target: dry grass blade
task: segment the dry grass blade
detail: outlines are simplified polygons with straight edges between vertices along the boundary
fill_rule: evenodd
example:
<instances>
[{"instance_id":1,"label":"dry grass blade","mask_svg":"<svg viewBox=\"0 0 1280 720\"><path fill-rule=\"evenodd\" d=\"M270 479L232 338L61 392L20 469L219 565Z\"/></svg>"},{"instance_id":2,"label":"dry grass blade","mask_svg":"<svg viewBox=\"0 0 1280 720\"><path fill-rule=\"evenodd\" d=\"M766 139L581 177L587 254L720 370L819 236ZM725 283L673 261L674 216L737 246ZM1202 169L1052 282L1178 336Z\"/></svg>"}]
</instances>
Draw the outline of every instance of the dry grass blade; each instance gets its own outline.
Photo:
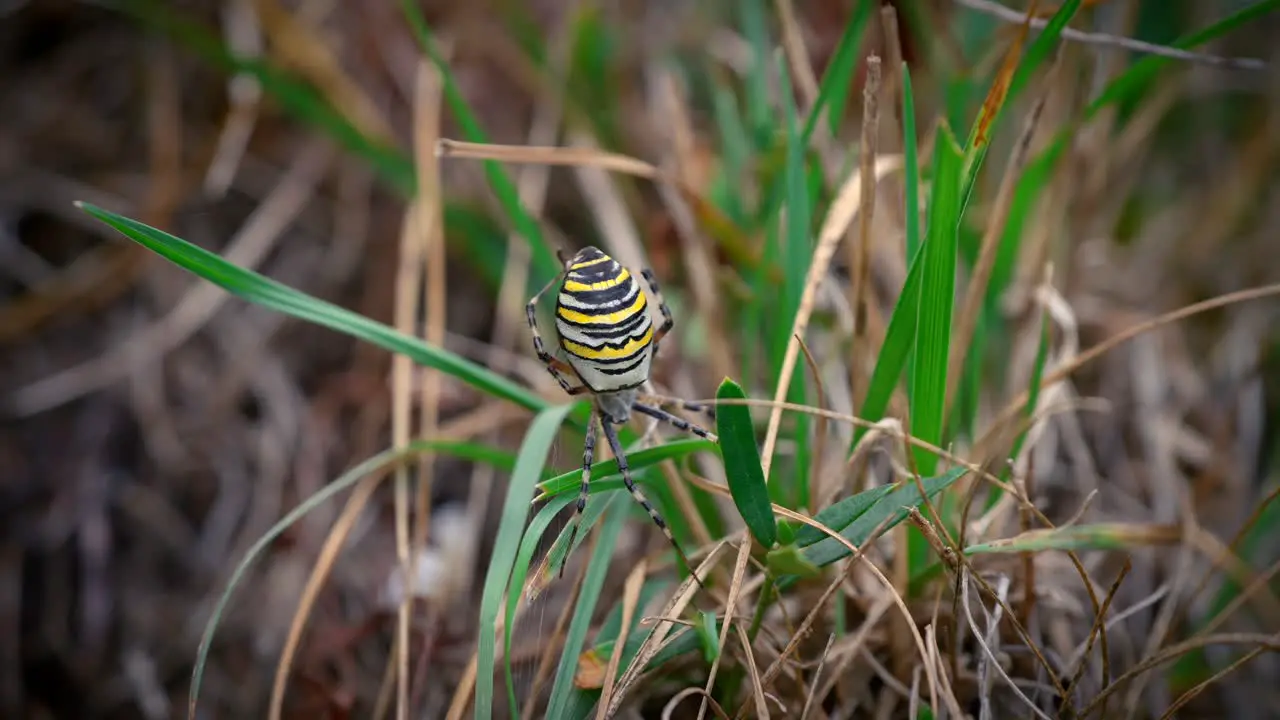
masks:
<instances>
[{"instance_id":1,"label":"dry grass blade","mask_svg":"<svg viewBox=\"0 0 1280 720\"><path fill-rule=\"evenodd\" d=\"M844 675L848 667L865 648L864 644L872 630L878 627L879 619L893 604L893 599L886 595L882 595L872 604L858 629L851 637L844 639L834 653L838 658L828 677L819 690L811 696L820 704L835 688L836 684ZM807 720L808 716L803 713L800 720ZM815 671L815 681L819 673Z\"/></svg>"},{"instance_id":2,"label":"dry grass blade","mask_svg":"<svg viewBox=\"0 0 1280 720\"><path fill-rule=\"evenodd\" d=\"M662 720L670 720L673 716L676 707L686 698L695 695L700 695L705 703L709 703L717 718L728 720L728 716L721 707L703 688L695 687L688 687L673 696L666 704L661 715Z\"/></svg>"},{"instance_id":3,"label":"dry grass blade","mask_svg":"<svg viewBox=\"0 0 1280 720\"><path fill-rule=\"evenodd\" d=\"M985 638L986 634L980 630L972 614L972 607L969 596L968 567L960 569L961 576L960 580L961 596L960 604L964 611L964 615L975 641L984 653L987 662L986 667L991 668L1007 684L1010 689L1026 706L1034 715L1045 720L1051 720L1050 716L1040 709L1035 702L1028 697L1009 676Z\"/></svg>"},{"instance_id":4,"label":"dry grass blade","mask_svg":"<svg viewBox=\"0 0 1280 720\"><path fill-rule=\"evenodd\" d=\"M395 664L394 683L397 718L403 720L407 709L407 690L409 674L409 626L414 584L412 577L414 566L410 544L408 467L400 466L395 470L394 485L395 532L397 558L401 576L409 579L405 584L406 592L397 611L394 658L388 658ZM417 301L421 291L422 276L421 257L416 218L420 213L418 207L411 205L405 212L401 235L400 259L395 288L395 321L397 329L412 334L417 326ZM411 402L412 362L407 356L397 355L392 360L392 443L400 448L408 443L412 433Z\"/></svg>"},{"instance_id":5,"label":"dry grass blade","mask_svg":"<svg viewBox=\"0 0 1280 720\"><path fill-rule=\"evenodd\" d=\"M855 546L848 539L817 522L800 514L775 504L773 508L775 514L800 522L820 530L845 545L851 553L843 569L814 604L783 650L761 678L762 685L766 688L781 671L789 656L795 652L830 599L841 586L846 576L857 563L866 560L861 549L874 544L884 529L888 518L872 531L861 547ZM862 563L886 590L888 596L901 612L908 630L914 640L921 659L925 663L930 685L931 696L936 703L937 696L937 678L933 668L928 662L928 652L923 640L903 599L891 582L874 563L867 561ZM745 717L746 708L745 704L735 716L740 720Z\"/></svg>"},{"instance_id":6,"label":"dry grass blade","mask_svg":"<svg viewBox=\"0 0 1280 720\"><path fill-rule=\"evenodd\" d=\"M374 474L360 481L352 491L344 508L327 537L309 577L292 620L286 641L282 649L273 682L268 714L269 720L281 720L287 679L300 644L306 621L324 583L336 562L337 557L365 507L383 478L382 474Z\"/></svg>"},{"instance_id":7,"label":"dry grass blade","mask_svg":"<svg viewBox=\"0 0 1280 720\"><path fill-rule=\"evenodd\" d=\"M1077 355L1069 362L1046 374L1041 383L1041 388L1047 388L1068 378L1081 367L1135 338L1164 326L1198 314L1232 305L1280 296L1280 282L1228 293L1165 313L1154 318L1134 325L1093 346ZM975 446L988 447L991 440L1014 420L1029 400L1029 391L1023 391L1006 405L991 423L988 430Z\"/></svg>"},{"instance_id":8,"label":"dry grass blade","mask_svg":"<svg viewBox=\"0 0 1280 720\"><path fill-rule=\"evenodd\" d=\"M848 287L849 304L854 318L852 341L855 345L867 336L866 318L872 313L870 279L872 224L876 207L877 183L862 183L859 204L859 223L857 241L845 244L852 281ZM871 54L867 59L859 156L860 177L872 176L877 163L879 130L880 96L882 72L880 57ZM856 407L860 402L857 396L862 380L862 370L855 361L849 364L849 379L852 401Z\"/></svg>"},{"instance_id":9,"label":"dry grass blade","mask_svg":"<svg viewBox=\"0 0 1280 720\"><path fill-rule=\"evenodd\" d=\"M228 108L212 159L206 172L204 186L205 194L220 198L228 189L242 160L255 125L262 94L261 84L249 74L242 73L230 77L227 82ZM256 13L252 12L251 3L241 1L224 4L223 28L228 48L244 58L259 58L262 53L263 37Z\"/></svg>"},{"instance_id":10,"label":"dry grass blade","mask_svg":"<svg viewBox=\"0 0 1280 720\"><path fill-rule=\"evenodd\" d=\"M1110 656L1106 629L1108 612L1121 584L1132 568L1131 559L1126 558L1125 562L1108 592L1100 609L1096 614L1077 668L1066 690L1064 712L1070 711L1074 705L1074 691L1084 674L1095 638L1100 639L1101 655L1103 662L1103 685L1110 683Z\"/></svg>"},{"instance_id":11,"label":"dry grass blade","mask_svg":"<svg viewBox=\"0 0 1280 720\"><path fill-rule=\"evenodd\" d=\"M804 333L816 302L817 291L838 245L859 209L862 199L863 174L859 171L846 178L828 212L819 233L818 243L811 261L799 307L793 322L790 340L787 347L775 392L774 402L782 402L786 395L799 355L799 339ZM768 476L781 418L781 408L776 405L770 416L761 454L764 473ZM902 166L902 156L896 155L877 158L873 183Z\"/></svg>"},{"instance_id":12,"label":"dry grass blade","mask_svg":"<svg viewBox=\"0 0 1280 720\"><path fill-rule=\"evenodd\" d=\"M1159 720L1170 720L1176 717L1179 710L1196 697L1228 675L1242 667L1263 653L1268 651L1275 652L1275 648L1260 646L1252 649L1236 660L1180 695L1165 711L1161 716ZM1102 706L1101 714L1105 717L1105 702Z\"/></svg>"},{"instance_id":13,"label":"dry grass blade","mask_svg":"<svg viewBox=\"0 0 1280 720\"><path fill-rule=\"evenodd\" d=\"M818 681L830 655L836 637L833 632L829 637L812 676L812 680L801 711L800 720L806 720L809 716L815 702L821 702L821 698L825 697L825 693L819 693L820 686ZM832 672L833 676L837 674L838 670ZM887 604L883 606L887 608Z\"/></svg>"},{"instance_id":14,"label":"dry grass blade","mask_svg":"<svg viewBox=\"0 0 1280 720\"><path fill-rule=\"evenodd\" d=\"M614 717L632 686L636 683L644 669L664 645L668 635L676 623L666 619L660 620L637 652L631 663L618 681L616 689L609 703L606 718ZM689 605L698 587L693 576L684 581L659 614L663 618L672 618L679 617ZM700 578L706 576L730 541L726 539L716 544L693 572Z\"/></svg>"},{"instance_id":15,"label":"dry grass blade","mask_svg":"<svg viewBox=\"0 0 1280 720\"><path fill-rule=\"evenodd\" d=\"M1252 633L1229 633L1225 634L1203 636L1168 646L1144 658L1137 664L1104 688L1080 712L1079 717L1088 717L1107 702L1112 694L1129 685L1130 681L1154 669L1194 650L1215 645L1254 645L1254 649L1269 652L1280 652L1280 634L1269 635Z\"/></svg>"},{"instance_id":16,"label":"dry grass blade","mask_svg":"<svg viewBox=\"0 0 1280 720\"><path fill-rule=\"evenodd\" d=\"M698 720L702 720L705 716L708 701L711 697L720 663L724 657L730 626L735 625L736 607L742 591L743 580L754 540L749 534L743 534L739 540L738 551L727 599L723 611L723 620L718 641L718 651L709 671L703 699L698 712ZM750 653L749 645L745 650Z\"/></svg>"},{"instance_id":17,"label":"dry grass blade","mask_svg":"<svg viewBox=\"0 0 1280 720\"><path fill-rule=\"evenodd\" d=\"M653 180L668 179L664 173L650 163L628 156L587 147L532 146L477 143L442 138L436 147L440 157L449 158L499 161L504 163L594 167Z\"/></svg>"},{"instance_id":18,"label":"dry grass blade","mask_svg":"<svg viewBox=\"0 0 1280 720\"><path fill-rule=\"evenodd\" d=\"M756 717L762 720L769 720L770 716L758 668L756 662L749 635L746 628L740 623L734 622L733 626L741 643L746 663L747 678L752 691L752 695L756 708Z\"/></svg>"},{"instance_id":19,"label":"dry grass blade","mask_svg":"<svg viewBox=\"0 0 1280 720\"><path fill-rule=\"evenodd\" d=\"M439 163L434 151L439 137L442 108L443 82L435 65L425 60L419 63L414 101L415 121L414 137L415 167L418 180L415 212L417 242L426 273L421 300L426 312L426 341L443 348L447 313L447 282L443 206ZM425 456L419 461L412 557L426 551L431 514L431 501L434 476L434 456ZM429 439L438 433L440 398L444 376L440 371L425 370L420 397L420 436ZM414 595L410 593L402 600L401 621L404 625L400 633L404 641L405 655L398 659L404 673L398 699L408 692L408 621L412 614ZM411 562L406 574L409 579L408 588L416 587L416 562ZM402 720L406 720L412 711L405 701L396 715ZM417 307L417 298L412 298L412 307Z\"/></svg>"},{"instance_id":20,"label":"dry grass blade","mask_svg":"<svg viewBox=\"0 0 1280 720\"><path fill-rule=\"evenodd\" d=\"M622 615L619 629L607 668L597 708L596 720L604 720L613 690L615 678L625 646L628 634L647 572L647 563L643 557L626 579L621 600Z\"/></svg>"}]
</instances>

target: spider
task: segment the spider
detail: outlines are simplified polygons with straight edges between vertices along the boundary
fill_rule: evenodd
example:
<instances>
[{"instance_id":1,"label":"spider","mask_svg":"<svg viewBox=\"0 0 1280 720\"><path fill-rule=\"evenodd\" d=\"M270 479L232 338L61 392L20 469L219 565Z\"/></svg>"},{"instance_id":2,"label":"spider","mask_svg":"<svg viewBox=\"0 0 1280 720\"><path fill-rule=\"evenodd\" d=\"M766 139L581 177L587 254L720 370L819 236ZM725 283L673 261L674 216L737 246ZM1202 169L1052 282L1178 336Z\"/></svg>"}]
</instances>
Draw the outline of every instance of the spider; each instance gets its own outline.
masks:
<instances>
[{"instance_id":1,"label":"spider","mask_svg":"<svg viewBox=\"0 0 1280 720\"><path fill-rule=\"evenodd\" d=\"M717 441L714 434L643 400L639 388L649 380L652 359L662 338L674 327L674 318L650 269L640 273L651 289L664 322L655 331L645 291L629 270L599 249L586 246L566 262L563 270L529 300L526 311L536 354L566 393L572 396L589 393L593 396L593 410L585 434L582 480L568 546L572 549L588 497L591 470L597 438L597 427L603 430L627 489L664 534L691 573L693 569L663 518L634 483L615 426L627 423L635 411L707 440ZM543 294L560 282L555 312L555 324L567 363L553 356L545 347L536 322L536 305ZM709 407L685 402L685 408L710 414ZM561 561L559 573L563 577L565 560Z\"/></svg>"}]
</instances>

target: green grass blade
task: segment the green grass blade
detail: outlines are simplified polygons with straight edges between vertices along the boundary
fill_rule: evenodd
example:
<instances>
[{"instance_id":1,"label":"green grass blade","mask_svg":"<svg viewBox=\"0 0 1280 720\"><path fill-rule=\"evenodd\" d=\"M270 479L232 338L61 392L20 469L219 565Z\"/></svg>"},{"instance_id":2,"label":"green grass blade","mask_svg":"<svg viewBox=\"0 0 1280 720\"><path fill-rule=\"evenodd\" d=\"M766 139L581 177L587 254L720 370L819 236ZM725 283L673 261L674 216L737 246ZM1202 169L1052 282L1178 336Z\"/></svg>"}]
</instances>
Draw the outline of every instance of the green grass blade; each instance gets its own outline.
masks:
<instances>
[{"instance_id":1,"label":"green grass blade","mask_svg":"<svg viewBox=\"0 0 1280 720\"><path fill-rule=\"evenodd\" d=\"M918 252L910 264L907 276L889 321L885 338L877 358L859 416L870 422L876 422L883 418L891 398L911 354L916 338L921 279L924 273L923 252ZM848 451L852 453L858 442L868 430L860 426L855 432Z\"/></svg>"},{"instance_id":2,"label":"green grass blade","mask_svg":"<svg viewBox=\"0 0 1280 720\"><path fill-rule=\"evenodd\" d=\"M264 553L271 543L308 513L372 473L386 471L395 465L427 452L483 462L504 470L510 470L515 464L511 454L473 443L445 441L414 441L403 447L387 450L358 464L306 499L278 521L253 544L233 570L226 587L220 595L207 621L198 646L192 676L188 711L189 717L196 717L198 700L208 656L215 633L234 592L253 563Z\"/></svg>"},{"instance_id":3,"label":"green grass blade","mask_svg":"<svg viewBox=\"0 0 1280 720\"><path fill-rule=\"evenodd\" d=\"M937 445L941 443L944 418L957 256L961 177L964 156L947 127L943 124L936 135L935 148L934 183L931 198L927 240L923 250L923 269L910 402L911 432L918 438ZM913 446L917 470L923 476L933 475L938 456Z\"/></svg>"},{"instance_id":4,"label":"green grass blade","mask_svg":"<svg viewBox=\"0 0 1280 720\"><path fill-rule=\"evenodd\" d=\"M497 534L485 578L480 608L477 654L477 676L475 692L475 717L480 720L493 717L493 694L496 647L495 626L509 582L524 531L529 506L552 444L572 405L560 405L543 410L535 417L522 442L508 487Z\"/></svg>"},{"instance_id":5,"label":"green grass blade","mask_svg":"<svg viewBox=\"0 0 1280 720\"><path fill-rule=\"evenodd\" d=\"M718 449L717 444L708 440L696 439L681 439L671 441L662 445L627 454L628 466L635 475L638 482L643 482L638 471L663 461L680 459L695 452L707 450L714 451ZM581 478L581 469L576 469L556 476L538 484L539 495L533 501L542 502L559 496L570 495L575 497L580 488ZM606 461L595 463L592 472L591 489L592 493L608 487L607 480L620 476L616 459L612 458ZM621 487L620 480L617 487Z\"/></svg>"},{"instance_id":6,"label":"green grass blade","mask_svg":"<svg viewBox=\"0 0 1280 720\"><path fill-rule=\"evenodd\" d=\"M882 522L887 530L895 526L905 519L910 508L918 508L923 502L914 480L897 484L892 492L882 497L869 509L858 516L845 528L838 528L840 535L859 547ZM830 537L824 539L803 549L803 553L811 563L821 567L848 556L850 551L844 544ZM952 469L940 476L921 479L927 496L932 499L966 474L969 469L961 467Z\"/></svg>"},{"instance_id":7,"label":"green grass blade","mask_svg":"<svg viewBox=\"0 0 1280 720\"><path fill-rule=\"evenodd\" d=\"M918 142L913 89L908 64L904 61L901 66L902 79L903 111L904 169L904 209L906 258L908 263L912 263L920 246L919 186L920 182L918 151Z\"/></svg>"},{"instance_id":8,"label":"green grass blade","mask_svg":"<svg viewBox=\"0 0 1280 720\"><path fill-rule=\"evenodd\" d=\"M827 112L828 126L833 135L837 133L842 124L850 90L854 85L854 75L860 55L862 40L866 26L878 4L869 0L860 0L855 8L821 79L816 100L806 119L802 133L802 143L806 148L825 108Z\"/></svg>"},{"instance_id":9,"label":"green grass blade","mask_svg":"<svg viewBox=\"0 0 1280 720\"><path fill-rule=\"evenodd\" d=\"M597 542L594 548L567 632L555 680L552 687L546 717L565 717L575 694L573 676L607 575L613 560L613 552L629 509L629 498L616 494L611 498L606 521L601 525Z\"/></svg>"},{"instance_id":10,"label":"green grass blade","mask_svg":"<svg viewBox=\"0 0 1280 720\"><path fill-rule=\"evenodd\" d=\"M717 406L716 423L728 484L734 504L753 537L765 548L771 548L777 540L777 526L772 513L769 494L748 406L741 404L722 404ZM746 396L741 387L726 377L717 391L717 400L743 400Z\"/></svg>"},{"instance_id":11,"label":"green grass blade","mask_svg":"<svg viewBox=\"0 0 1280 720\"><path fill-rule=\"evenodd\" d=\"M721 169L719 187L712 193L721 200L717 203L723 212L736 224L742 225L746 222L748 214L744 208L739 185L740 179L749 167L752 157L752 149L746 128L741 117L736 96L730 87L717 83L712 89L712 101L717 131L715 135L719 142Z\"/></svg>"},{"instance_id":12,"label":"green grass blade","mask_svg":"<svg viewBox=\"0 0 1280 720\"><path fill-rule=\"evenodd\" d=\"M797 116L788 70L784 62L779 67L786 122L786 164L785 177L786 217L784 245L782 254L784 273L784 305L776 316L776 334L770 348L773 361L773 379L778 381L786 349L791 341L791 330L801 302L813 252L814 236L811 230L812 200L806 170L805 146L798 133ZM809 499L809 428L812 422L808 415L800 414L794 417L795 462L792 477L796 478L792 487L777 481L775 491L791 490L778 497L790 496L793 507L807 507ZM803 372L792 372L786 396L789 402L803 405L806 401L806 379Z\"/></svg>"},{"instance_id":13,"label":"green grass blade","mask_svg":"<svg viewBox=\"0 0 1280 720\"><path fill-rule=\"evenodd\" d=\"M419 364L443 371L490 395L507 400L532 410L543 410L547 405L546 401L515 383L459 356L399 332L388 326L296 290L252 271L238 267L215 254L186 241L142 223L80 201L78 207L140 244L186 270L246 300L335 330L407 356Z\"/></svg>"},{"instance_id":14,"label":"green grass blade","mask_svg":"<svg viewBox=\"0 0 1280 720\"><path fill-rule=\"evenodd\" d=\"M769 107L769 74L774 67L766 22L766 16L762 0L746 0L739 6L742 13L743 34L752 48L752 60L745 84L746 118L754 145L758 150L767 147L773 123L772 114Z\"/></svg>"},{"instance_id":15,"label":"green grass blade","mask_svg":"<svg viewBox=\"0 0 1280 720\"><path fill-rule=\"evenodd\" d=\"M1029 421L1032 417L1037 406L1050 344L1050 318L1047 310L1042 312L1040 337L1028 389L1028 400L1021 413L1024 421ZM1009 457L1017 457L1021 450L1029 431L1029 426L1018 434L1009 453ZM1007 479L1010 469L1006 464L1000 474L1001 479ZM1000 490L997 486L992 490Z\"/></svg>"}]
</instances>

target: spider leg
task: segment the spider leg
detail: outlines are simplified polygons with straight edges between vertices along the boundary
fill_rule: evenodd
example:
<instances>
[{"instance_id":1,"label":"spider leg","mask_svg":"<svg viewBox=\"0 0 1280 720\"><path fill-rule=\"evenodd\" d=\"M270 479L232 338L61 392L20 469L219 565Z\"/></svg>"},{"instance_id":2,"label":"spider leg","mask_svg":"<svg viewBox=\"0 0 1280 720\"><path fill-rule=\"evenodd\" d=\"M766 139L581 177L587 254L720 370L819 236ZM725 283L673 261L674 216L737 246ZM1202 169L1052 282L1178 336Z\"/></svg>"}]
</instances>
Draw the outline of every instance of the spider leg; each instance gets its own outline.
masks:
<instances>
[{"instance_id":1,"label":"spider leg","mask_svg":"<svg viewBox=\"0 0 1280 720\"><path fill-rule=\"evenodd\" d=\"M647 394L642 394L637 397L639 402L650 406L660 408L664 405L677 405L686 410L703 414L714 421L716 417L716 411L714 405L687 401L677 398Z\"/></svg>"},{"instance_id":2,"label":"spider leg","mask_svg":"<svg viewBox=\"0 0 1280 720\"><path fill-rule=\"evenodd\" d=\"M632 404L633 410L667 423L680 430L714 442L719 442L716 435L697 425L691 423L662 409L638 402Z\"/></svg>"},{"instance_id":3,"label":"spider leg","mask_svg":"<svg viewBox=\"0 0 1280 720\"><path fill-rule=\"evenodd\" d=\"M582 475L580 490L568 543L564 556L561 561L559 574L562 578L569 554L572 550L577 536L589 494L590 477L597 437L597 428L598 422L594 414L589 417L584 442L584 449Z\"/></svg>"},{"instance_id":4,"label":"spider leg","mask_svg":"<svg viewBox=\"0 0 1280 720\"><path fill-rule=\"evenodd\" d=\"M654 299L658 306L664 322L654 333L652 343L656 355L660 341L673 329L675 323L673 315L664 299L659 285L653 272L648 268L641 270L641 274L652 290Z\"/></svg>"},{"instance_id":5,"label":"spider leg","mask_svg":"<svg viewBox=\"0 0 1280 720\"><path fill-rule=\"evenodd\" d=\"M646 510L653 521L665 535L681 560L699 585L704 587L692 565L676 541L665 521L636 485L631 475L624 451L610 418L602 413L601 422L605 436L618 463L618 467L628 490L636 501Z\"/></svg>"},{"instance_id":6,"label":"spider leg","mask_svg":"<svg viewBox=\"0 0 1280 720\"><path fill-rule=\"evenodd\" d=\"M574 385L567 375L575 374L570 366L556 358L546 349L537 324L536 313L536 307L539 300L561 277L562 273L556 275L552 280L530 299L526 307L527 320L532 335L535 352L540 361L544 363L548 371L568 395L572 396L581 394L589 390L585 384Z\"/></svg>"}]
</instances>

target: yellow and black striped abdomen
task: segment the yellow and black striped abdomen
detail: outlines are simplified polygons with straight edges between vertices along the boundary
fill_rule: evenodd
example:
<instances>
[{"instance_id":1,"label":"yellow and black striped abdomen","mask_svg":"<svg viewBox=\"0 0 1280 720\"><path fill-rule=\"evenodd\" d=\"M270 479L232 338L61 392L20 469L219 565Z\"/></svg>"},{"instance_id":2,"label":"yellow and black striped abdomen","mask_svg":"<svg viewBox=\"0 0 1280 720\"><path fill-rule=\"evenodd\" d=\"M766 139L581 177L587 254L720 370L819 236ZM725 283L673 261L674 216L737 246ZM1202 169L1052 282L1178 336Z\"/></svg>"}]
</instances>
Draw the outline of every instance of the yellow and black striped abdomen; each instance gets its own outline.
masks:
<instances>
[{"instance_id":1,"label":"yellow and black striped abdomen","mask_svg":"<svg viewBox=\"0 0 1280 720\"><path fill-rule=\"evenodd\" d=\"M577 253L571 261L557 300L555 319L561 345L570 364L589 388L596 392L608 392L633 388L643 384L649 375L654 329L645 293L638 279L616 261L594 247L588 247Z\"/></svg>"}]
</instances>

